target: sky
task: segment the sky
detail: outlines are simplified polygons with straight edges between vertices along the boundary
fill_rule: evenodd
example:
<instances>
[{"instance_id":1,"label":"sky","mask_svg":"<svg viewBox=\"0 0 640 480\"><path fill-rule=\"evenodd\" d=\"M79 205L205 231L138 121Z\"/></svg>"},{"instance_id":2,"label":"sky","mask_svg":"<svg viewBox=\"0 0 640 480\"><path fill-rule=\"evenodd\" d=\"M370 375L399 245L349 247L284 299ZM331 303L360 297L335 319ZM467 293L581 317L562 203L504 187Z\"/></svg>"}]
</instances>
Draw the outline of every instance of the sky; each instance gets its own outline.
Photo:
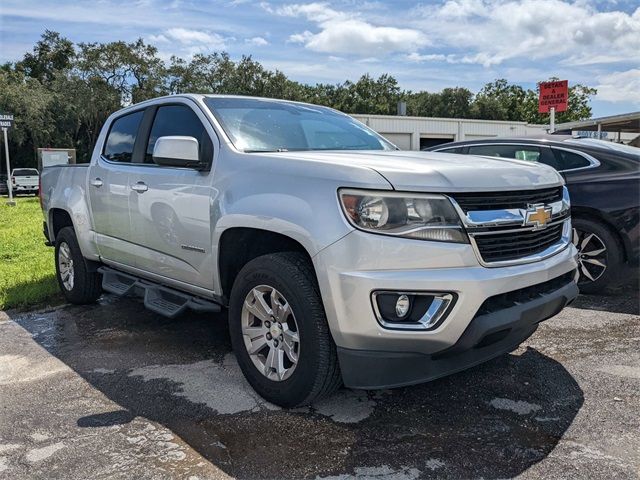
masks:
<instances>
[{"instance_id":1,"label":"sky","mask_svg":"<svg viewBox=\"0 0 640 480\"><path fill-rule=\"evenodd\" d=\"M598 94L592 99L593 116L603 116L640 110L640 0L440 0L417 2L398 0L363 1L345 0L306 2L295 1L203 0L3 0L0 4L0 62L15 61L32 48L45 29L57 31L75 42L131 41L140 37L157 46L163 59L176 55L188 58L197 53L227 51L235 59L248 54L268 68L281 70L292 79L309 83L337 83L348 79L355 80L367 72L375 77L385 72L393 75L404 89L435 91L460 85L476 92L486 83L500 77L529 89L552 76L598 88Z\"/></svg>"}]
</instances>

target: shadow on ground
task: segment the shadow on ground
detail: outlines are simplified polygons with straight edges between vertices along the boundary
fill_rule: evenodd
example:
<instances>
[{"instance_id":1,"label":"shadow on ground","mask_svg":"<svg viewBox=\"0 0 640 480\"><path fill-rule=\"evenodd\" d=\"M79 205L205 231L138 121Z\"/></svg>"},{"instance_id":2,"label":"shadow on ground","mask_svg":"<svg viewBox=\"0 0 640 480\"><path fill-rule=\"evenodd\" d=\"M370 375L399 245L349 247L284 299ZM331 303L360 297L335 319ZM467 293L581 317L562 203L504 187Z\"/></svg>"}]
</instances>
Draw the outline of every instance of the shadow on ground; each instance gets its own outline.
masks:
<instances>
[{"instance_id":1,"label":"shadow on ground","mask_svg":"<svg viewBox=\"0 0 640 480\"><path fill-rule=\"evenodd\" d=\"M581 295L571 306L575 308L603 311L636 315L640 315L640 269L631 267L625 267L620 274L621 279L617 285L607 288L602 294L594 295Z\"/></svg>"},{"instance_id":2,"label":"shadow on ground","mask_svg":"<svg viewBox=\"0 0 640 480\"><path fill-rule=\"evenodd\" d=\"M37 279L29 279L17 284L9 286L4 289L0 289L0 308L13 308L22 309L26 308L33 309L35 305L41 305L45 302L56 303L62 303L62 298L54 273Z\"/></svg>"},{"instance_id":3,"label":"shadow on ground","mask_svg":"<svg viewBox=\"0 0 640 480\"><path fill-rule=\"evenodd\" d=\"M67 307L39 314L14 316L15 321L30 332L34 339L122 408L77 418L77 425L91 430L129 422L138 415L165 425L207 459L229 474L243 478L311 478L345 474L368 475L385 474L404 479L426 476L503 478L517 475L549 455L583 404L583 392L562 365L533 349L524 349L457 375L415 387L378 392L339 391L335 396L311 407L286 412L263 402L245 383L231 353L224 314L213 317L192 314L170 321L146 311L138 301L104 297L96 307Z\"/></svg>"}]
</instances>

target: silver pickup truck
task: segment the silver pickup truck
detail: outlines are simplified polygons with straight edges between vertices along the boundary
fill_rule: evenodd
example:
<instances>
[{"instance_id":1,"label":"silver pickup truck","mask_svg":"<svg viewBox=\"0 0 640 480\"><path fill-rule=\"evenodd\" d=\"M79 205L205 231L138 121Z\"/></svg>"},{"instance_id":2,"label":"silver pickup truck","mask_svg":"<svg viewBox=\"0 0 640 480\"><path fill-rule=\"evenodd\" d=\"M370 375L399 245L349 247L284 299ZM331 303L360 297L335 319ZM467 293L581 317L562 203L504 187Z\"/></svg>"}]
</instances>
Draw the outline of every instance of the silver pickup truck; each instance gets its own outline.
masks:
<instances>
[{"instance_id":1,"label":"silver pickup truck","mask_svg":"<svg viewBox=\"0 0 640 480\"><path fill-rule=\"evenodd\" d=\"M421 152L403 152L353 118L322 106L258 98L200 95L179 95L142 102L110 115L100 134L89 165L45 167L42 177L44 229L49 245L55 245L55 265L61 290L71 303L92 303L105 291L121 295L141 295L147 308L171 318L187 309L214 313L228 307L229 332L238 362L248 381L266 400L287 407L305 404L332 392L342 384L354 388L387 388L427 381L461 370L513 350L536 330L538 323L553 316L576 297L576 251L570 241L570 202L561 176L549 167L523 161Z\"/></svg>"}]
</instances>

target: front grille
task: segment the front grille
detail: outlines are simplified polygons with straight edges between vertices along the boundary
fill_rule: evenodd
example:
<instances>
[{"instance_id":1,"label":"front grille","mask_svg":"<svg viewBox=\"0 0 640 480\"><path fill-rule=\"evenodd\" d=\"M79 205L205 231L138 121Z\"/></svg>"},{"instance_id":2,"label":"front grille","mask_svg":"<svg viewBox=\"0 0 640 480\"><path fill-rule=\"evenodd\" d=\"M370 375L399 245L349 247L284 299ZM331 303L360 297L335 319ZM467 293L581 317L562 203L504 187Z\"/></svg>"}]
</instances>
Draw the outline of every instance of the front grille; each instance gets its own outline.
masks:
<instances>
[{"instance_id":1,"label":"front grille","mask_svg":"<svg viewBox=\"0 0 640 480\"><path fill-rule=\"evenodd\" d=\"M482 258L487 263L513 260L537 254L557 243L561 240L562 236L564 221L550 226L542 230L516 231L511 231L478 235L473 237Z\"/></svg>"},{"instance_id":2,"label":"front grille","mask_svg":"<svg viewBox=\"0 0 640 480\"><path fill-rule=\"evenodd\" d=\"M449 195L455 200L465 213L470 211L489 210L520 209L527 209L530 204L548 204L561 201L563 197L563 192L562 187L554 187L545 189L534 190L491 192L458 193Z\"/></svg>"}]
</instances>

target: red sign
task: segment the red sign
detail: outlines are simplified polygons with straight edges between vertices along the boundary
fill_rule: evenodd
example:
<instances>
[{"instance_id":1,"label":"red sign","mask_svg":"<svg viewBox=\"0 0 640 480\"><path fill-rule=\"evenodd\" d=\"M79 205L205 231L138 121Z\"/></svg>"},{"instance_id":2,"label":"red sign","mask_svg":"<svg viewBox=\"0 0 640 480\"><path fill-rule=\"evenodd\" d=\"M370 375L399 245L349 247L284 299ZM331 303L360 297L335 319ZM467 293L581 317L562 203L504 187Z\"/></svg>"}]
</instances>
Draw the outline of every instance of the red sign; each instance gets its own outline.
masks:
<instances>
[{"instance_id":1,"label":"red sign","mask_svg":"<svg viewBox=\"0 0 640 480\"><path fill-rule=\"evenodd\" d=\"M551 107L554 107L556 112L566 111L568 104L568 81L566 80L559 81L543 82L539 84L539 113L548 113Z\"/></svg>"}]
</instances>

